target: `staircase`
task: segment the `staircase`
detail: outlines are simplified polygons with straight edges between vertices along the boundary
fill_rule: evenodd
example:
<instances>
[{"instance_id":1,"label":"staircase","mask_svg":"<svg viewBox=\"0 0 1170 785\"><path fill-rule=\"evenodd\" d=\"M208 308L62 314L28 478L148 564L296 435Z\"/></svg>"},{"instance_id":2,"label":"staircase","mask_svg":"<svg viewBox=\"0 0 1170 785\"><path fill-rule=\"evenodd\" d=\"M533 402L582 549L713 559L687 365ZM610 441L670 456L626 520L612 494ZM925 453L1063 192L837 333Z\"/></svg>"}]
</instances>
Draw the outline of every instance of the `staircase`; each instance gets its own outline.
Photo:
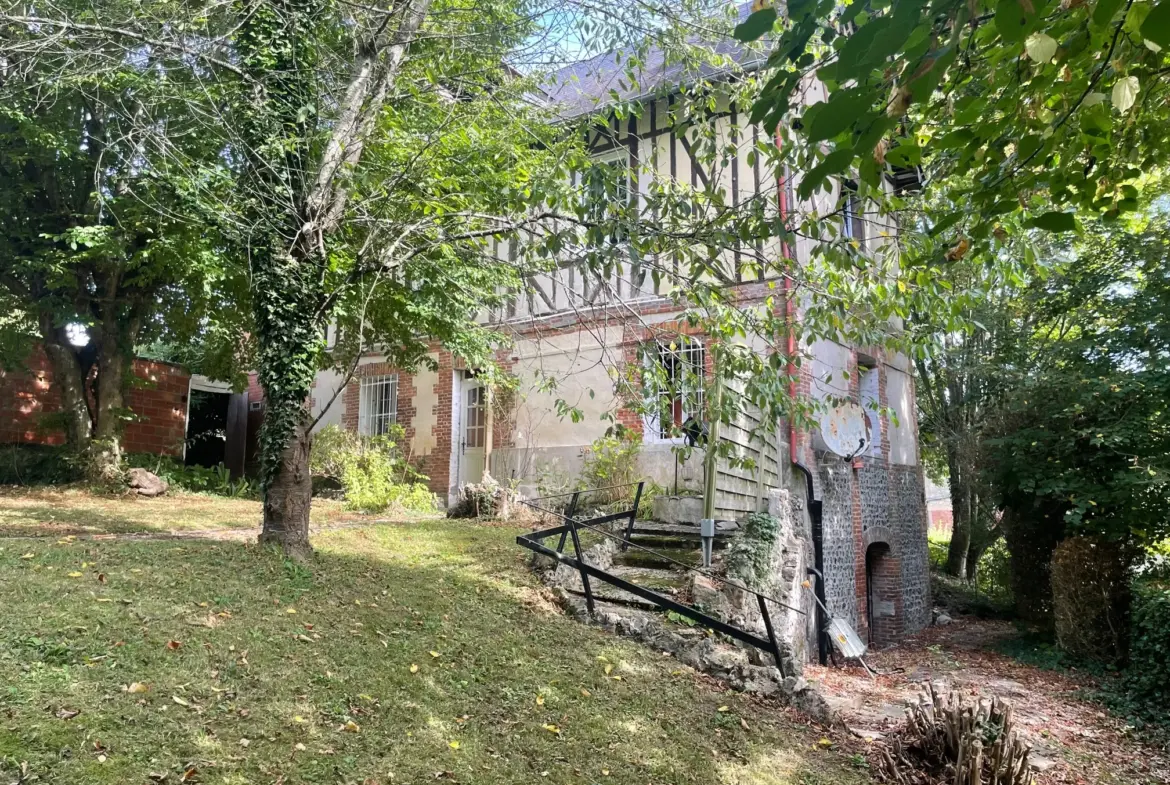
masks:
<instances>
[{"instance_id":1,"label":"staircase","mask_svg":"<svg viewBox=\"0 0 1170 785\"><path fill-rule=\"evenodd\" d=\"M615 542L608 571L617 577L683 602L691 602L691 574L678 564L694 567L702 567L702 554L700 528L697 523L670 521L635 521L630 535L629 546L620 551ZM601 581L590 582L595 600L646 610L658 610L657 605ZM717 527L713 547L714 553L713 561L717 565L734 531L734 524L727 524L723 528ZM578 582L565 587L573 594L584 596L583 590Z\"/></svg>"}]
</instances>

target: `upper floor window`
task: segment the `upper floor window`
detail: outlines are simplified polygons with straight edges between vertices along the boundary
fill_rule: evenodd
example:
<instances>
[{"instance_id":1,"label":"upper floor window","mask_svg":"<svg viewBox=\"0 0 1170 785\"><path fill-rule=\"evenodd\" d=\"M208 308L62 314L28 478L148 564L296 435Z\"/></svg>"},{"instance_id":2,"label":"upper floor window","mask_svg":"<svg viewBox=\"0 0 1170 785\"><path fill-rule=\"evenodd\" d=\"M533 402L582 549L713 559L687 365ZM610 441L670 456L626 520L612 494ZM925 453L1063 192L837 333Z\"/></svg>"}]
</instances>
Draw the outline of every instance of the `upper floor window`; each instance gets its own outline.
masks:
<instances>
[{"instance_id":1,"label":"upper floor window","mask_svg":"<svg viewBox=\"0 0 1170 785\"><path fill-rule=\"evenodd\" d=\"M615 221L618 211L628 206L631 196L631 177L629 152L624 146L594 156L593 164L582 173L582 193L586 220L602 225L602 243L621 241L623 232Z\"/></svg>"},{"instance_id":2,"label":"upper floor window","mask_svg":"<svg viewBox=\"0 0 1170 785\"><path fill-rule=\"evenodd\" d=\"M398 378L396 374L362 377L360 383L359 410L359 433L368 436L385 435L396 420Z\"/></svg>"},{"instance_id":3,"label":"upper floor window","mask_svg":"<svg viewBox=\"0 0 1170 785\"><path fill-rule=\"evenodd\" d=\"M659 341L644 346L644 363L647 373L647 389L651 398L646 402L648 412L644 425L646 440L661 440L673 438L691 417L701 420L704 395L705 348L699 339L684 336L668 341Z\"/></svg>"},{"instance_id":4,"label":"upper floor window","mask_svg":"<svg viewBox=\"0 0 1170 785\"><path fill-rule=\"evenodd\" d=\"M850 180L841 182L843 236L856 240L860 248L865 249L865 227L863 203L858 194L856 183Z\"/></svg>"}]
</instances>

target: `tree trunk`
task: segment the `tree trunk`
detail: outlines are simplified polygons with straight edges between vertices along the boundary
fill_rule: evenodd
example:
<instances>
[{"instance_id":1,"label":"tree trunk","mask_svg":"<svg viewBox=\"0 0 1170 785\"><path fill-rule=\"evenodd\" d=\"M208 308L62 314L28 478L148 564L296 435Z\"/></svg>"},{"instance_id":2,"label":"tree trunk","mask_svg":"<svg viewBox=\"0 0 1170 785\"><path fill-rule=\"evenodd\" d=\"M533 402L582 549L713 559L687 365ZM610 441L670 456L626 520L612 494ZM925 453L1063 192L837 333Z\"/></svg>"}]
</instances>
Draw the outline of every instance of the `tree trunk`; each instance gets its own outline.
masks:
<instances>
[{"instance_id":1,"label":"tree trunk","mask_svg":"<svg viewBox=\"0 0 1170 785\"><path fill-rule=\"evenodd\" d=\"M43 346L52 368L52 383L59 393L61 400L61 412L67 445L82 451L88 444L92 435L92 422L81 365L76 353L68 343L60 341L53 330L48 331L42 330Z\"/></svg>"},{"instance_id":2,"label":"tree trunk","mask_svg":"<svg viewBox=\"0 0 1170 785\"><path fill-rule=\"evenodd\" d=\"M309 541L309 519L312 489L309 462L311 439L306 422L302 422L294 427L293 433L280 457L279 464L265 491L263 529L259 539L261 544L270 543L279 544L287 556L303 561L311 552Z\"/></svg>"},{"instance_id":3,"label":"tree trunk","mask_svg":"<svg viewBox=\"0 0 1170 785\"><path fill-rule=\"evenodd\" d=\"M972 541L968 549L965 568L965 579L972 583L976 583L978 578L978 563L982 555L986 551L986 546Z\"/></svg>"},{"instance_id":4,"label":"tree trunk","mask_svg":"<svg viewBox=\"0 0 1170 785\"><path fill-rule=\"evenodd\" d=\"M972 520L966 469L961 464L957 448L950 446L948 450L949 487L952 503L952 534L948 549L948 554L945 572L950 575L961 578L967 578L967 566L972 534Z\"/></svg>"},{"instance_id":5,"label":"tree trunk","mask_svg":"<svg viewBox=\"0 0 1170 785\"><path fill-rule=\"evenodd\" d=\"M1015 507L1010 501L1005 506L1002 524L1006 541L1011 555L1010 564L1012 589L1017 615L1022 619L1051 631L1053 623L1052 606L1051 558L1064 533L1064 509L1041 509L1026 501Z\"/></svg>"}]
</instances>

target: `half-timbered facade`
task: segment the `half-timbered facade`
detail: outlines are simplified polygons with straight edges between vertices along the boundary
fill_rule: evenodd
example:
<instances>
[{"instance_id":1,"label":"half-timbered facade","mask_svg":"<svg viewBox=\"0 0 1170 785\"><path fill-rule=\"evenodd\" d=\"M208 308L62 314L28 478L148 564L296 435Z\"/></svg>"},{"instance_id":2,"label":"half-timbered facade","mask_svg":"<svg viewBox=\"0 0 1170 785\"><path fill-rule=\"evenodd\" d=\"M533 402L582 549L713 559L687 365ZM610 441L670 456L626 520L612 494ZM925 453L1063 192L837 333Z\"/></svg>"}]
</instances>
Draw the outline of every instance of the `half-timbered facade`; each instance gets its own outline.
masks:
<instances>
[{"instance_id":1,"label":"half-timbered facade","mask_svg":"<svg viewBox=\"0 0 1170 785\"><path fill-rule=\"evenodd\" d=\"M684 323L670 292L675 277L652 269L632 259L603 278L571 263L530 277L524 290L500 312L482 314L512 338L496 358L520 383L505 409L493 404L475 372L438 345L432 355L436 369L393 369L375 354L362 359L354 379L335 397L342 378L333 371L320 374L312 401L319 428L332 422L366 433L380 433L391 422L404 427L411 457L420 461L439 497L452 500L461 484L480 481L485 470L500 481L514 480L527 493L575 480L590 445L617 422L642 434L641 473L670 493L696 492L702 483L702 454L679 461L677 425L702 411L704 389L681 381L711 373L706 338ZM717 484L716 515L733 520L761 507L761 488L789 488L803 497L805 480L791 465L797 461L812 469L817 497L823 502L824 591L831 611L880 643L930 623L923 477L919 459L913 379L908 359L829 341L804 346L798 394L823 400L849 398L865 407L872 444L848 462L829 452L817 433L790 434L785 423L776 424L777 438L762 447L747 437L755 422L724 428L721 436L758 459L754 472L721 464ZM682 76L659 64L648 63L658 88L639 113L621 117L606 111L605 101L635 99L615 63L602 56L559 73L546 94L567 121L584 116L608 118L591 126L587 140L594 160L628 173L629 199L639 199L655 178L721 190L733 209L752 203L772 211L793 194L756 151L764 133L738 106L723 99L703 118L716 126L705 142L731 153L703 157L695 148L701 141L677 121L681 100L660 86ZM778 240L722 248L718 278L747 307L756 307L778 289L762 272L758 260L782 254ZM628 367L661 362L663 373L680 384L647 416L614 384ZM840 214L841 230L860 244L882 242L857 207ZM795 264L808 258L812 240L802 238L790 251ZM519 253L515 240L495 249L502 258ZM818 100L819 85L809 84L806 101ZM837 202L841 184L822 199ZM580 412L579 419L562 416L567 406Z\"/></svg>"}]
</instances>

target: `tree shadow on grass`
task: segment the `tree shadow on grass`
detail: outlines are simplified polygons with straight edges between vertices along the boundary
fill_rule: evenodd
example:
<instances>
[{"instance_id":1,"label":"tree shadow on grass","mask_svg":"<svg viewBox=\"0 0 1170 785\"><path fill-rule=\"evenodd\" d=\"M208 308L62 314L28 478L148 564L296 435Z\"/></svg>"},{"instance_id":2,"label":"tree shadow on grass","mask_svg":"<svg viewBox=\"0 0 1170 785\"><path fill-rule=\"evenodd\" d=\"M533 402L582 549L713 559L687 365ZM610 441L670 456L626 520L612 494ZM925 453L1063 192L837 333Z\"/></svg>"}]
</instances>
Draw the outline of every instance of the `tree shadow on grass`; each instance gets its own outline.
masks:
<instances>
[{"instance_id":1,"label":"tree shadow on grass","mask_svg":"<svg viewBox=\"0 0 1170 785\"><path fill-rule=\"evenodd\" d=\"M656 653L564 618L542 604L509 531L448 522L328 532L307 569L256 546L225 542L95 541L41 547L27 560L9 550L0 553L1 599L7 611L0 628L0 679L8 686L3 701L12 715L0 730L0 759L15 750L44 781L106 783L138 781L161 771L177 781L193 766L210 782L400 782L531 783L534 779L570 783L840 783L861 779L836 752L813 751L815 737L777 706L719 690Z\"/></svg>"}]
</instances>

